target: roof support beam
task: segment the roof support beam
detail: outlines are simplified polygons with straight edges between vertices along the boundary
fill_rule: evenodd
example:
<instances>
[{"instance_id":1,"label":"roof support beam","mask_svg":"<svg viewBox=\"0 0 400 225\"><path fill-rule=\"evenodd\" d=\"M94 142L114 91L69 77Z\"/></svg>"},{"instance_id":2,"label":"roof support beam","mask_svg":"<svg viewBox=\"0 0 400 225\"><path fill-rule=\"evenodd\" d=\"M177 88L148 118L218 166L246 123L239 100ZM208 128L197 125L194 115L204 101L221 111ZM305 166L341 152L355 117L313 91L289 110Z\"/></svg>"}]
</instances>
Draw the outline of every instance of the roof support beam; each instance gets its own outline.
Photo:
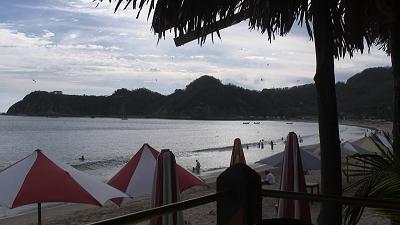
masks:
<instances>
[{"instance_id":1,"label":"roof support beam","mask_svg":"<svg viewBox=\"0 0 400 225\"><path fill-rule=\"evenodd\" d=\"M203 27L198 30L192 31L187 32L187 33L174 38L175 45L178 47L194 40L198 39L202 39L201 41L205 40L206 35L215 32L239 23L244 20L248 19L248 15L247 10L245 10L231 16L230 16Z\"/></svg>"}]
</instances>

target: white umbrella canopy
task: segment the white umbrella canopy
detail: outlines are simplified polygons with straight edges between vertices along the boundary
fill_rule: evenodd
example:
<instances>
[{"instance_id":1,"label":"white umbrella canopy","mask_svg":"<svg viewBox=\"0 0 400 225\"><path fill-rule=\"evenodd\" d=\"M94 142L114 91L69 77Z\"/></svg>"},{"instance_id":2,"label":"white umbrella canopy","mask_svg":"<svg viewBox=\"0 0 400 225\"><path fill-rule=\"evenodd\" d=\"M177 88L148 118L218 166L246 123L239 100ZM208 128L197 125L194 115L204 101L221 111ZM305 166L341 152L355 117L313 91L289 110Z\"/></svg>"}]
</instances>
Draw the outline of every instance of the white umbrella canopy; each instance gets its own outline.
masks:
<instances>
[{"instance_id":1,"label":"white umbrella canopy","mask_svg":"<svg viewBox=\"0 0 400 225\"><path fill-rule=\"evenodd\" d=\"M45 152L40 150L35 150L32 154L19 161L0 172L0 205L10 208L36 203L50 202L60 202L79 203L96 205L100 206L104 205L107 200L122 197L128 197L126 194L102 182L97 180L82 172L77 170L72 167L57 160ZM39 224L41 223L39 215Z\"/></svg>"},{"instance_id":2,"label":"white umbrella canopy","mask_svg":"<svg viewBox=\"0 0 400 225\"><path fill-rule=\"evenodd\" d=\"M306 170L320 170L321 166L320 165L320 158L312 153L306 150L302 150L301 147L299 151L303 161L303 169ZM278 153L268 157L260 160L255 163L257 163L269 165L275 167L281 167L283 162L285 151Z\"/></svg>"},{"instance_id":3,"label":"white umbrella canopy","mask_svg":"<svg viewBox=\"0 0 400 225\"><path fill-rule=\"evenodd\" d=\"M340 143L341 156L344 157L356 154L361 154L359 155L367 154L371 154L371 152L362 147L356 145L348 141L347 141ZM320 156L320 147L318 143L317 145L307 146L302 146L301 149L308 151L315 155Z\"/></svg>"}]
</instances>

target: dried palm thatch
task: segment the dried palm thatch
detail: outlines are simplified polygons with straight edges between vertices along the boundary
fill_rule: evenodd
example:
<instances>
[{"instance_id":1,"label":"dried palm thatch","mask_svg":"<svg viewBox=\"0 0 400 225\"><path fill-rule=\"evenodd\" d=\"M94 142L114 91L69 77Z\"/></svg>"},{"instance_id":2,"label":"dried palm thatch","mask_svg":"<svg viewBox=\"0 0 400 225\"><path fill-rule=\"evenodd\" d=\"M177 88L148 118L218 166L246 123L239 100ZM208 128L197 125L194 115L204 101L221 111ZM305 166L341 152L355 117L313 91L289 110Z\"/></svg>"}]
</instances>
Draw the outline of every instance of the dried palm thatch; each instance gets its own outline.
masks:
<instances>
[{"instance_id":1,"label":"dried palm thatch","mask_svg":"<svg viewBox=\"0 0 400 225\"><path fill-rule=\"evenodd\" d=\"M304 25L311 39L313 38L313 33L311 24L314 12L313 9L313 1L307 0L201 0L203 1L194 0L108 0L109 2L116 2L115 12L123 6L123 10L130 8L139 10L137 17L142 13L142 9L148 8L147 14L148 20L153 12L152 29L159 39L165 38L165 32L168 30L173 30L175 37L175 42L177 46L181 45L193 40L197 39L199 44L203 45L209 35L213 39L215 34L220 38L220 30L238 23L244 20L248 20L249 29L258 30L262 33L267 33L269 41L273 40L276 35L283 36L287 34L296 22L300 25ZM364 50L363 42L356 38L346 34L344 15L346 11L345 6L353 4L352 0L330 0L329 2L331 15L334 52L335 58L344 57L347 52L352 56L354 50ZM373 30L371 30L366 37L368 47L382 39L373 38ZM107 0L93 0L99 3Z\"/></svg>"},{"instance_id":2,"label":"dried palm thatch","mask_svg":"<svg viewBox=\"0 0 400 225\"><path fill-rule=\"evenodd\" d=\"M344 14L343 14L345 25L345 38L350 49L357 49L363 52L364 48L368 47L368 51L373 44L390 54L390 37L388 25L398 20L398 12L395 11L394 0L342 0L339 7L343 9Z\"/></svg>"}]
</instances>

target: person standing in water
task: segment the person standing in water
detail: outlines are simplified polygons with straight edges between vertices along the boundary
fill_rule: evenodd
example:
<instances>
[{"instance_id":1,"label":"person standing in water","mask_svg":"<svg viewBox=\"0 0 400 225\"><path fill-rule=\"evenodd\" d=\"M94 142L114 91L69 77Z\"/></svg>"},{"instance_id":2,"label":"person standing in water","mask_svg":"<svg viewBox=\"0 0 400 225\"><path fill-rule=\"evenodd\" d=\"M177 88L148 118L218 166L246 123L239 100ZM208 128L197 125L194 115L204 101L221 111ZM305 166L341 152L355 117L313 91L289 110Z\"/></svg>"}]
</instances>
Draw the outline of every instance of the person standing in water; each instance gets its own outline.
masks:
<instances>
[{"instance_id":1,"label":"person standing in water","mask_svg":"<svg viewBox=\"0 0 400 225\"><path fill-rule=\"evenodd\" d=\"M198 160L196 160L196 173L198 173L199 175L201 166Z\"/></svg>"},{"instance_id":2,"label":"person standing in water","mask_svg":"<svg viewBox=\"0 0 400 225\"><path fill-rule=\"evenodd\" d=\"M270 141L271 149L272 151L273 149L274 144L272 140Z\"/></svg>"}]
</instances>

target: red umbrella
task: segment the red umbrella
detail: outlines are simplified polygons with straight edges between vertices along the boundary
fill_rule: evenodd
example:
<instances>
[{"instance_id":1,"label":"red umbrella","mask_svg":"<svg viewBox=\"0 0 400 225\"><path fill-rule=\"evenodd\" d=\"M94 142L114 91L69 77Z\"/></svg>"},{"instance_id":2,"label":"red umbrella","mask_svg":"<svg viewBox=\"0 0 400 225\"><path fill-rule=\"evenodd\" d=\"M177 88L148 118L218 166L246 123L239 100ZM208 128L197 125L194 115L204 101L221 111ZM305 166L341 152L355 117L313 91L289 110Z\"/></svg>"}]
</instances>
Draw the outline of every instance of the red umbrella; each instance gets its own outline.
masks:
<instances>
[{"instance_id":1,"label":"red umbrella","mask_svg":"<svg viewBox=\"0 0 400 225\"><path fill-rule=\"evenodd\" d=\"M285 149L284 154L284 160L282 166L280 189L281 191L300 192L307 193L306 189L305 180L302 161L299 149L299 146L297 136L294 132L290 132L287 137ZM309 205L309 201L303 200L280 199L278 209L278 218L286 218L302 220L307 223L311 223L310 210Z\"/></svg>"},{"instance_id":2,"label":"red umbrella","mask_svg":"<svg viewBox=\"0 0 400 225\"><path fill-rule=\"evenodd\" d=\"M146 143L141 148L131 159L115 176L111 178L108 184L124 192L133 198L139 197L145 195L150 195L154 183L153 175L155 170L157 157L159 152ZM180 192L181 192L195 185L205 185L204 181L194 175L180 166L176 164L177 177L179 182ZM127 198L123 199L121 198L113 200L116 204L120 205L125 202L131 200Z\"/></svg>"},{"instance_id":3,"label":"red umbrella","mask_svg":"<svg viewBox=\"0 0 400 225\"><path fill-rule=\"evenodd\" d=\"M127 195L116 189L100 181L94 179L88 175L82 172L77 170L70 166L60 162L44 152L40 150L35 150L32 154L14 164L0 172L0 204L9 208L14 208L20 206L34 203L38 203L38 223L41 224L40 211L40 204L44 202L61 202L80 203L97 205L101 206L109 199L120 197L127 197Z\"/></svg>"},{"instance_id":4,"label":"red umbrella","mask_svg":"<svg viewBox=\"0 0 400 225\"><path fill-rule=\"evenodd\" d=\"M245 155L244 157L243 149L241 144L241 140L238 138L237 137L234 141L234 145L232 150L230 166L235 165L233 164L241 163L246 164Z\"/></svg>"},{"instance_id":5,"label":"red umbrella","mask_svg":"<svg viewBox=\"0 0 400 225\"><path fill-rule=\"evenodd\" d=\"M154 182L152 198L152 207L157 207L165 205L176 202L180 200L179 182L178 181L175 157L173 153L167 149L162 150L157 159L154 177ZM183 215L181 211L157 217L151 220L150 225L183 225Z\"/></svg>"}]
</instances>

